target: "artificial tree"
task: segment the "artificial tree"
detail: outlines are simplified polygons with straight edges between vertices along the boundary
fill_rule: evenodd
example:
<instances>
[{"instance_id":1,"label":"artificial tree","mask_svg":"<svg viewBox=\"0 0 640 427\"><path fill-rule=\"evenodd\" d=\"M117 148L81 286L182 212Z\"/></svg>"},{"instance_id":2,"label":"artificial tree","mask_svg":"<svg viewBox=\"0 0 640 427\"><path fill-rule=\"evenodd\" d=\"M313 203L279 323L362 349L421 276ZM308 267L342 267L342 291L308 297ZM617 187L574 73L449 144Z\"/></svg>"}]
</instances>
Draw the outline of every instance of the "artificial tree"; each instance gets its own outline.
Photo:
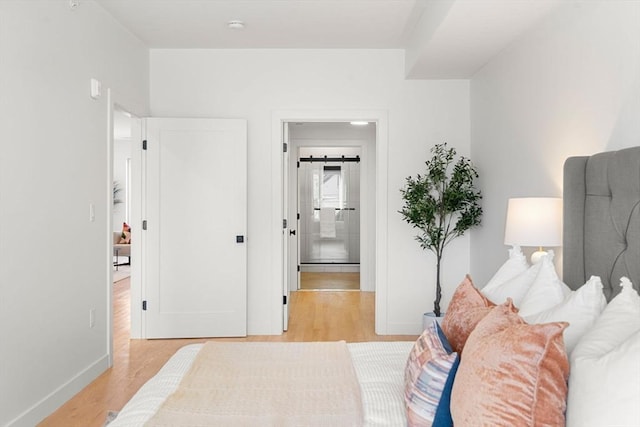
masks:
<instances>
[{"instance_id":1,"label":"artificial tree","mask_svg":"<svg viewBox=\"0 0 640 427\"><path fill-rule=\"evenodd\" d=\"M475 180L479 177L475 167L469 159L461 156L456 161L456 150L445 143L436 145L431 149L432 157L426 162L426 173L406 178L406 186L401 191L404 205L400 213L405 221L420 231L416 238L422 248L431 250L436 255L436 296L434 302L434 313L438 318L441 314L440 305L442 294L440 275L442 258L444 249L454 238L461 236L469 229L481 224L482 210L480 203L482 197L481 192L475 188Z\"/></svg>"}]
</instances>

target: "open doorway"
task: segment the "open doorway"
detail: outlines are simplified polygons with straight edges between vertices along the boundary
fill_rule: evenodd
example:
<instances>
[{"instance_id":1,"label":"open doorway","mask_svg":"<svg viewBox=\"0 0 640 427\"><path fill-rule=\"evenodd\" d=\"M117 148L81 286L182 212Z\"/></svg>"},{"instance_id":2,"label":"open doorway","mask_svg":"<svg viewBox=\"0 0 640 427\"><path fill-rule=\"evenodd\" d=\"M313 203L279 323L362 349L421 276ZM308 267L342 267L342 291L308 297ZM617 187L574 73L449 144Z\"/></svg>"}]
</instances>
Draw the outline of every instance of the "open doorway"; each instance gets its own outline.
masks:
<instances>
[{"instance_id":1,"label":"open doorway","mask_svg":"<svg viewBox=\"0 0 640 427\"><path fill-rule=\"evenodd\" d=\"M113 152L112 175L113 180L112 221L113 253L113 280L114 284L129 278L131 273L131 243L133 231L131 227L132 177L132 136L133 120L131 114L120 108L115 108L113 115Z\"/></svg>"},{"instance_id":2,"label":"open doorway","mask_svg":"<svg viewBox=\"0 0 640 427\"><path fill-rule=\"evenodd\" d=\"M139 299L140 277L139 259L140 233L136 226L140 221L140 202L136 203L141 191L139 175L140 167L139 143L141 139L141 119L113 100L113 94L108 90L110 108L108 112L109 127L108 158L108 183L112 190L109 194L109 224L107 229L109 246L108 268L110 272L108 281L109 343L110 365L114 363L114 349L120 349L128 344L130 338L140 334L132 330L133 324L132 319L135 315L130 308L135 296L135 303ZM122 239L123 223L127 224L128 233ZM127 307L124 311L116 307Z\"/></svg>"},{"instance_id":3,"label":"open doorway","mask_svg":"<svg viewBox=\"0 0 640 427\"><path fill-rule=\"evenodd\" d=\"M273 217L278 219L274 234L272 249L273 264L283 266L272 270L274 289L282 298L282 310L276 310L272 319L273 324L281 323L283 331L287 331L289 315L289 303L291 299L292 284L297 284L296 264L292 265L290 245L292 231L290 219L296 218L297 211L290 201L290 188L294 188L290 182L292 176L291 169L295 167L295 156L291 156L289 129L296 123L338 123L345 127L353 120L360 120L368 122L367 128L375 135L366 143L362 145L361 172L361 231L360 235L361 291L358 296L370 291L370 296L374 298L375 333L383 335L388 333L387 315L388 275L387 261L388 253L388 150L388 115L386 110L292 110L274 112L272 119L272 164L281 166L273 168L272 180L283 184L272 186L271 205ZM318 144L311 141L297 141L294 134L294 142L298 145L328 145L328 140L323 144ZM347 145L339 141L333 141L334 145Z\"/></svg>"},{"instance_id":4,"label":"open doorway","mask_svg":"<svg viewBox=\"0 0 640 427\"><path fill-rule=\"evenodd\" d=\"M360 290L360 161L361 147L314 147L299 147L297 151L297 189L298 222L297 244L300 275L297 290Z\"/></svg>"},{"instance_id":5,"label":"open doorway","mask_svg":"<svg viewBox=\"0 0 640 427\"><path fill-rule=\"evenodd\" d=\"M350 290L375 291L375 260L374 245L375 231L375 158L376 126L374 122L356 125L346 122L289 122L287 131L290 148L289 165L289 186L288 217L296 219L289 231L289 263L288 279L290 291L307 290Z\"/></svg>"}]
</instances>

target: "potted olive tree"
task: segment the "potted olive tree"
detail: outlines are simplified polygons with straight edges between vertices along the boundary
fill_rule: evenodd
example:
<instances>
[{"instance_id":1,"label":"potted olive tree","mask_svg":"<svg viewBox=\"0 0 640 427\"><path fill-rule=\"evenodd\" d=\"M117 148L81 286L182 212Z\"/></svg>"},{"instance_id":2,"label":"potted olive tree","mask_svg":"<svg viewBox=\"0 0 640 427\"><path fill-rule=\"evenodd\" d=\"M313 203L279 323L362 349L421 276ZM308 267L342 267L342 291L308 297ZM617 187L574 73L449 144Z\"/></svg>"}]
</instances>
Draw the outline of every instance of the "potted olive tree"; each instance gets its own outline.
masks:
<instances>
[{"instance_id":1,"label":"potted olive tree","mask_svg":"<svg viewBox=\"0 0 640 427\"><path fill-rule=\"evenodd\" d=\"M455 238L461 236L469 229L481 223L482 210L480 203L482 196L475 186L475 181L478 177L477 170L470 160L461 156L456 161L456 150L445 143L435 145L431 150L432 156L426 163L426 173L406 178L406 185L401 191L404 205L400 213L405 221L418 230L416 238L422 248L432 251L436 258L436 293L433 310L436 317L441 317L440 301L442 296L441 279L441 261L445 247Z\"/></svg>"}]
</instances>

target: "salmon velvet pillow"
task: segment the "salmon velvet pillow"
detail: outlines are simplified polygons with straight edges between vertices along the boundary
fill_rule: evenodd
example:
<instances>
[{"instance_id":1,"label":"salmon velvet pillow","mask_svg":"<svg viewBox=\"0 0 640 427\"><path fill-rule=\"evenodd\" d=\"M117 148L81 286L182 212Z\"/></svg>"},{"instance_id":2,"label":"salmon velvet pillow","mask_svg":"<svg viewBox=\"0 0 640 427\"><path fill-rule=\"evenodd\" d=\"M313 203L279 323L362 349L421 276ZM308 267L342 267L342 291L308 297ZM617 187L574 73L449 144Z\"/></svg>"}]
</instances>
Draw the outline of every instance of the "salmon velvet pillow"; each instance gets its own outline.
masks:
<instances>
[{"instance_id":1,"label":"salmon velvet pillow","mask_svg":"<svg viewBox=\"0 0 640 427\"><path fill-rule=\"evenodd\" d=\"M569 366L563 340L563 331L569 324L562 322L529 325L506 303L495 308L480 321L468 339L452 390L451 409L454 425L458 427L495 426L513 427L518 426L564 426Z\"/></svg>"},{"instance_id":2,"label":"salmon velvet pillow","mask_svg":"<svg viewBox=\"0 0 640 427\"><path fill-rule=\"evenodd\" d=\"M485 297L474 285L470 276L468 274L457 288L448 307L442 323L442 328L454 352L461 353L468 337L480 320L486 316L495 304Z\"/></svg>"}]
</instances>

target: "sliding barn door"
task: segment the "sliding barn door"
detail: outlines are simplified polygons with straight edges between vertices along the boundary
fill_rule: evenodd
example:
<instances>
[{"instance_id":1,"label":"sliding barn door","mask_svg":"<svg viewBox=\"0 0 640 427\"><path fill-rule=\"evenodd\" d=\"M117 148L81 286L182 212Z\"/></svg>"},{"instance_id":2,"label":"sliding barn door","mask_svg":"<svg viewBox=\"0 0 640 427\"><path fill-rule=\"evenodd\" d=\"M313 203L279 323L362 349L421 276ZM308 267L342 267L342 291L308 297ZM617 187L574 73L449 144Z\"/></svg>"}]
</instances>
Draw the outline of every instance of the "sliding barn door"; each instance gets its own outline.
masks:
<instances>
[{"instance_id":1,"label":"sliding barn door","mask_svg":"<svg viewBox=\"0 0 640 427\"><path fill-rule=\"evenodd\" d=\"M143 152L145 167L145 211L146 229L143 239L144 309L143 313L147 338L213 337L246 336L247 272L246 268L247 180L246 120L213 119L162 119L152 118L146 120L147 149Z\"/></svg>"}]
</instances>

